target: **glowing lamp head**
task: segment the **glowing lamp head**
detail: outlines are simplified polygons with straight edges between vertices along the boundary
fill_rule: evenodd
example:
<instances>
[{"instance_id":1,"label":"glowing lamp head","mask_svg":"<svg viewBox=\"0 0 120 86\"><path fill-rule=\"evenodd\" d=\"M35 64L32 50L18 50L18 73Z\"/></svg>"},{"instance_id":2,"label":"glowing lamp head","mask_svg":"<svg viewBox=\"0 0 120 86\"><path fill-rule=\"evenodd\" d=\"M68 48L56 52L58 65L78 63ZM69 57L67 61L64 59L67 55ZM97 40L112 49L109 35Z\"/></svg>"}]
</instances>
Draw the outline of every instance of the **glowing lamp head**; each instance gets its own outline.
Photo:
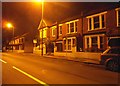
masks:
<instances>
[{"instance_id":1,"label":"glowing lamp head","mask_svg":"<svg viewBox=\"0 0 120 86\"><path fill-rule=\"evenodd\" d=\"M36 0L36 2L44 2L44 0Z\"/></svg>"},{"instance_id":2,"label":"glowing lamp head","mask_svg":"<svg viewBox=\"0 0 120 86\"><path fill-rule=\"evenodd\" d=\"M9 28L12 28L14 26L10 23L8 23L5 25Z\"/></svg>"}]
</instances>

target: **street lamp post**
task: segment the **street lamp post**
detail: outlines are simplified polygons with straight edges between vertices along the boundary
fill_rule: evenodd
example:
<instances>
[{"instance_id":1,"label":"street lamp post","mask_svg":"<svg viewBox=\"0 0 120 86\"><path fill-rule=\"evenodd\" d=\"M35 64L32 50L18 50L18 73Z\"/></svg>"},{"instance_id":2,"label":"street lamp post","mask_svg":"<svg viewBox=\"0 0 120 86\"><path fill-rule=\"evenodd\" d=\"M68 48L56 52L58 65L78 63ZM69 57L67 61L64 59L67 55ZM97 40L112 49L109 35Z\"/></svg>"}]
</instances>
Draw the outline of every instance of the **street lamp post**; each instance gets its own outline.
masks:
<instances>
[{"instance_id":1,"label":"street lamp post","mask_svg":"<svg viewBox=\"0 0 120 86\"><path fill-rule=\"evenodd\" d=\"M41 42L42 40L41 50L41 54L43 57L43 26L44 28L43 24L45 23L43 18L44 10L44 0L36 0L42 3L42 9L41 20L39 25L38 30L41 29L42 29L42 37Z\"/></svg>"},{"instance_id":2,"label":"street lamp post","mask_svg":"<svg viewBox=\"0 0 120 86\"><path fill-rule=\"evenodd\" d=\"M9 27L11 29L12 28L13 39L13 43L14 45L14 25L13 27L12 23L8 22L6 25L8 29ZM13 50L13 45L12 46L12 52Z\"/></svg>"}]
</instances>

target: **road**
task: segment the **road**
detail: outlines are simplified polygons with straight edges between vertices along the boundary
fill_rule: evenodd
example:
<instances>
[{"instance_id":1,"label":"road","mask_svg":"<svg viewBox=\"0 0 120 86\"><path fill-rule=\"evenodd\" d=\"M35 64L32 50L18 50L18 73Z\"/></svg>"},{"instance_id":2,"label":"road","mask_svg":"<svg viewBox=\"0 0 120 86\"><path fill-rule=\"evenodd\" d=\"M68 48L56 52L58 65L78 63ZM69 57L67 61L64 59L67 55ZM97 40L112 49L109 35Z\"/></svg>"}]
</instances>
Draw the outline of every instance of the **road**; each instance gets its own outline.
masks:
<instances>
[{"instance_id":1,"label":"road","mask_svg":"<svg viewBox=\"0 0 120 86\"><path fill-rule=\"evenodd\" d=\"M119 82L119 73L106 70L100 65L91 64L87 64L78 62L65 60L61 59L57 59L48 57L44 57L33 54L25 53L0 53L2 54L2 58L0 58L0 64L2 64L2 84L42 84L46 86L49 84L118 84Z\"/></svg>"}]
</instances>

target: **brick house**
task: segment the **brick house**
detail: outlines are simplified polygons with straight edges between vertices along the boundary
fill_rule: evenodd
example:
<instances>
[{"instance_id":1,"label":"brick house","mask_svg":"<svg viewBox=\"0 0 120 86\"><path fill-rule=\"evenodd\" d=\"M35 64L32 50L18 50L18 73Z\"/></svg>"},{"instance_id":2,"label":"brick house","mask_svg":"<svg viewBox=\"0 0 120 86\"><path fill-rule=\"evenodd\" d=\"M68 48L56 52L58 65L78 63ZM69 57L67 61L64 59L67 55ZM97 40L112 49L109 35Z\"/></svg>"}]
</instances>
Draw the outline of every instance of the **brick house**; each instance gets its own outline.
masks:
<instances>
[{"instance_id":1,"label":"brick house","mask_svg":"<svg viewBox=\"0 0 120 86\"><path fill-rule=\"evenodd\" d=\"M44 44L43 42L44 48L44 54L51 53L57 54L60 53L74 53L82 51L83 52L103 52L108 46L108 44L107 44L110 37L119 36L120 36L120 10L119 6L118 8L114 7L116 8L112 8L106 9L106 8L98 10L88 12L84 14L81 13L80 15L69 18L62 21L56 22L57 23L52 23L43 28L43 34L44 32L45 34L43 36ZM42 29L40 29L39 31L40 35L42 33L41 31ZM40 45L41 47L41 43L40 41ZM41 38L41 35L40 36Z\"/></svg>"},{"instance_id":2,"label":"brick house","mask_svg":"<svg viewBox=\"0 0 120 86\"><path fill-rule=\"evenodd\" d=\"M53 52L54 50L52 42L52 40L50 40L50 35L51 31L50 33L50 28L53 23L54 22L52 22L48 20L44 20L44 21L43 25L44 23L43 27L38 27L38 33L40 34L37 34L37 37L33 39L33 46L34 44L33 51L34 53L38 53L42 54L43 53L43 55L46 54ZM43 47L43 51L42 50Z\"/></svg>"},{"instance_id":3,"label":"brick house","mask_svg":"<svg viewBox=\"0 0 120 86\"><path fill-rule=\"evenodd\" d=\"M65 20L64 22L59 22L59 24L57 24L56 35L55 48L55 52L71 52L69 53L80 51L81 48L82 50L82 37L81 32L82 34L81 30L82 32L81 27L81 19L77 18L73 17L75 18Z\"/></svg>"},{"instance_id":4,"label":"brick house","mask_svg":"<svg viewBox=\"0 0 120 86\"><path fill-rule=\"evenodd\" d=\"M110 37L115 36L120 36L120 8L112 8L114 9L104 10L100 12L96 12L93 14L85 16L83 22L84 23L83 26L83 31L84 39L83 43L84 51L100 52L104 51L108 46L107 44Z\"/></svg>"}]
</instances>

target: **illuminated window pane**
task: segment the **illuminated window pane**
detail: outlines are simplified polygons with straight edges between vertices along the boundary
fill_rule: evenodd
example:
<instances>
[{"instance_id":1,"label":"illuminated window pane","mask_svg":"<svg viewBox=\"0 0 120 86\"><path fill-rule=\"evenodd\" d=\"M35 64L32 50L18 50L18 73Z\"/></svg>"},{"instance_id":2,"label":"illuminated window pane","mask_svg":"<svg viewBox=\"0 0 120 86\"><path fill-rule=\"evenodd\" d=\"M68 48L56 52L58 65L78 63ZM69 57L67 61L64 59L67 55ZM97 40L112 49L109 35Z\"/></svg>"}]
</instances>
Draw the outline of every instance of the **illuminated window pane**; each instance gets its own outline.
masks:
<instances>
[{"instance_id":1,"label":"illuminated window pane","mask_svg":"<svg viewBox=\"0 0 120 86\"><path fill-rule=\"evenodd\" d=\"M88 19L89 23L89 30L93 29L92 28L91 23L91 18Z\"/></svg>"},{"instance_id":2,"label":"illuminated window pane","mask_svg":"<svg viewBox=\"0 0 120 86\"><path fill-rule=\"evenodd\" d=\"M70 32L74 32L74 23L70 23Z\"/></svg>"},{"instance_id":3,"label":"illuminated window pane","mask_svg":"<svg viewBox=\"0 0 120 86\"><path fill-rule=\"evenodd\" d=\"M100 27L99 24L100 26L99 20L99 16L95 17L94 18L94 27L95 29Z\"/></svg>"},{"instance_id":4,"label":"illuminated window pane","mask_svg":"<svg viewBox=\"0 0 120 86\"><path fill-rule=\"evenodd\" d=\"M92 47L93 47L97 48L98 46L97 41L97 37L92 37Z\"/></svg>"},{"instance_id":5,"label":"illuminated window pane","mask_svg":"<svg viewBox=\"0 0 120 86\"><path fill-rule=\"evenodd\" d=\"M68 39L68 50L71 50L71 39Z\"/></svg>"},{"instance_id":6,"label":"illuminated window pane","mask_svg":"<svg viewBox=\"0 0 120 86\"><path fill-rule=\"evenodd\" d=\"M62 26L59 26L59 34L62 34Z\"/></svg>"}]
</instances>

